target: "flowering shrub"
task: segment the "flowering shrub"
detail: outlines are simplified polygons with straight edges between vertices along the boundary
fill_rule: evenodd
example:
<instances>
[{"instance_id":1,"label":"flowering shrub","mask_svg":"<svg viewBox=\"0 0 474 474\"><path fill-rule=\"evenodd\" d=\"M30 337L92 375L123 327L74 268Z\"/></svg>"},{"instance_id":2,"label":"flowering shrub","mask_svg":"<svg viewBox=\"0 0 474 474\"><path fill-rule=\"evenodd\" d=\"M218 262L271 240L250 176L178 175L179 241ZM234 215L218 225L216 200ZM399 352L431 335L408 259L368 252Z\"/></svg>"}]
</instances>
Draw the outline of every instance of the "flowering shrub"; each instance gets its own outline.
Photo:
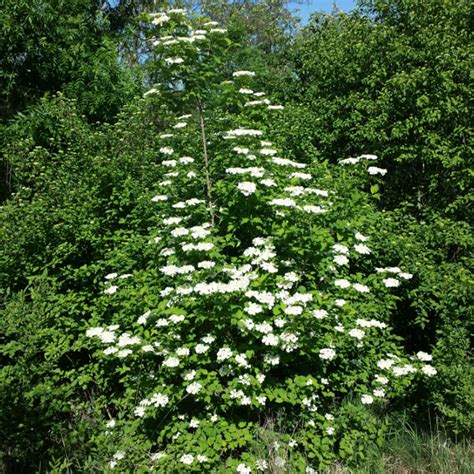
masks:
<instances>
[{"instance_id":1,"label":"flowering shrub","mask_svg":"<svg viewBox=\"0 0 474 474\"><path fill-rule=\"evenodd\" d=\"M364 406L381 404L402 394L414 377L430 377L437 374L428 353L404 354L388 323L396 300L395 289L413 276L397 267L377 268L370 250L375 237L366 233L367 214L373 212L368 196L333 188L334 178L322 164L294 160L290 151L280 148L272 126L275 115L284 113L284 107L252 89L253 71L226 71L225 54L232 46L224 29L202 19L190 20L182 10L174 9L143 19L151 47L149 69L156 71L157 83L144 95L143 107L162 109L167 129L163 131L155 165L159 181L147 200L154 213L150 235L143 235L143 255L134 269L127 254L127 241L120 241L105 271L101 294L95 299L87 329L77 344L88 348L98 373L105 375L110 396L97 401L105 419L99 422L98 451L108 451L109 469L207 472L224 464L229 472L247 473L267 470L269 465L306 472L326 467L337 456L349 462L362 456L369 443L379 440L379 427ZM283 411L291 428L276 441L268 458L258 458L251 449L253 437L266 420ZM372 154L340 161L342 165L364 166L377 159ZM370 165L365 171L372 181L387 171Z\"/></svg>"}]
</instances>

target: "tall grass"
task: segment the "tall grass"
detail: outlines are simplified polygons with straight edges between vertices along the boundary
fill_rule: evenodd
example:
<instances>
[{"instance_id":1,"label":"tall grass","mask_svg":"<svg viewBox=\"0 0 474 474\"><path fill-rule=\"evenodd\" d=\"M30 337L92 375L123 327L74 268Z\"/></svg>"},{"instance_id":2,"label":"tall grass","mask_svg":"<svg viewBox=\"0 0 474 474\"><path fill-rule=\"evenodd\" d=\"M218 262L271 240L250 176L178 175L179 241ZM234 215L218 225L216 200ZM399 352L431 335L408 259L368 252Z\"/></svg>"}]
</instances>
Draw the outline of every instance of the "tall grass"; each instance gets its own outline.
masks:
<instances>
[{"instance_id":1,"label":"tall grass","mask_svg":"<svg viewBox=\"0 0 474 474\"><path fill-rule=\"evenodd\" d=\"M412 474L474 474L474 445L471 439L462 439L458 440L450 438L436 419L434 423L428 423L429 430L422 430L415 427L403 413L392 417L391 427L385 438L385 443L379 452L373 454L365 465L356 470L343 470L338 472L375 473Z\"/></svg>"},{"instance_id":2,"label":"tall grass","mask_svg":"<svg viewBox=\"0 0 474 474\"><path fill-rule=\"evenodd\" d=\"M474 474L474 444L472 439L452 439L437 419L432 422L423 423L427 428L423 429L415 425L406 413L397 413L390 416L390 427L386 434L383 446L377 450L370 453L366 461L358 466L351 468L335 462L328 470L319 471L318 474ZM284 423L280 416L273 420L268 420L256 436L253 448L253 452L257 458L268 460L268 467L265 474L303 474L291 467L290 451L281 446L276 455L275 445L280 438L279 434L285 432ZM286 461L284 467L279 466L277 462L277 456L282 458Z\"/></svg>"}]
</instances>

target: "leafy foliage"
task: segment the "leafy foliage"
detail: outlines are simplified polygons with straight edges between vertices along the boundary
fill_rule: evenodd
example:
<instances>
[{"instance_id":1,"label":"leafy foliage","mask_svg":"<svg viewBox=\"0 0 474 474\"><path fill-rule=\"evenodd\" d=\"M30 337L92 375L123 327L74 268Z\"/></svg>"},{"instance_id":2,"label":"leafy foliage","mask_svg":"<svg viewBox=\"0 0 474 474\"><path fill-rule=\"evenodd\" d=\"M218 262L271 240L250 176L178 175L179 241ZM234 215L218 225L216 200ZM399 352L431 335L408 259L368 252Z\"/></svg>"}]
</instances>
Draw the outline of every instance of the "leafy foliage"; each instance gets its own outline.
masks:
<instances>
[{"instance_id":1,"label":"leafy foliage","mask_svg":"<svg viewBox=\"0 0 474 474\"><path fill-rule=\"evenodd\" d=\"M411 136L376 138L402 110L416 118L416 129L424 127L424 108L410 108L411 101L393 101L386 86L418 55L418 48L433 48L432 40L422 43L429 18L440 13L415 2L366 2L354 16L315 17L296 45L280 40L278 56L265 63L262 53L269 44L246 36L231 18L228 31L204 17L187 18L179 8L151 14L145 1L130 7L143 13L132 22L138 36L142 77L150 90L133 99L132 73L117 64L112 42L55 96L45 97L4 126L4 153L13 192L2 206L0 269L3 304L1 308L0 430L2 463L8 468L36 471L231 472L328 470L334 462L358 469L381 447L388 429L383 415L387 407L420 413L437 408L449 430L465 434L472 426L472 373L469 368L471 321L471 232L457 194L444 193L438 167L428 158L422 163L438 201L426 198L424 181L412 194L406 179L418 180L418 151L435 144ZM396 73L367 73L361 64L387 67L389 57ZM115 118L114 124L92 123L83 110ZM447 32L463 23L458 10L449 10ZM451 144L456 137L437 120L435 133ZM361 103L381 114L354 118ZM294 58L276 75L273 71L289 50ZM397 146L411 155L405 160L393 159ZM295 99L285 107L274 102L277 96ZM465 174L465 162L460 161L449 170ZM339 77L341 59L348 62L344 81ZM339 38L369 38L352 46ZM241 15L262 15L259 5ZM261 74L238 68L254 64ZM275 90L275 94L260 93L263 84ZM360 152L381 152L383 167L377 157ZM411 19L410 7L425 17ZM467 154L467 145L460 143L458 153ZM127 14L113 28L122 29ZM131 102L116 116L119 104Z\"/></svg>"}]
</instances>

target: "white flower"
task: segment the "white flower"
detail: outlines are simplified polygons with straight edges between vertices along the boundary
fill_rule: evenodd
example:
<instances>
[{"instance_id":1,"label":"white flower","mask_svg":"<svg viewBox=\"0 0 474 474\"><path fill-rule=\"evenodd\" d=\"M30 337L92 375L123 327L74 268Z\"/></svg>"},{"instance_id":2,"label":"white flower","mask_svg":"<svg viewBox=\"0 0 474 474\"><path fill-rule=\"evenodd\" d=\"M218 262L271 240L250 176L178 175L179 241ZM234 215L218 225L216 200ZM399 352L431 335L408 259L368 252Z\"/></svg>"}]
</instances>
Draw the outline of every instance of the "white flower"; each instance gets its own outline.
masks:
<instances>
[{"instance_id":1,"label":"white flower","mask_svg":"<svg viewBox=\"0 0 474 474\"><path fill-rule=\"evenodd\" d=\"M250 89L245 88L241 88L240 90L239 88L239 93L244 94L248 94L250 95L254 93L254 91Z\"/></svg>"},{"instance_id":2,"label":"white flower","mask_svg":"<svg viewBox=\"0 0 474 474\"><path fill-rule=\"evenodd\" d=\"M381 398L385 396L385 390L381 389L375 389L373 390L373 394L376 398L377 397Z\"/></svg>"},{"instance_id":3,"label":"white flower","mask_svg":"<svg viewBox=\"0 0 474 474\"><path fill-rule=\"evenodd\" d=\"M267 322L263 322L265 323L257 324L255 327L255 329L259 332L264 333L262 334L267 334L273 331L273 329L272 325Z\"/></svg>"},{"instance_id":4,"label":"white flower","mask_svg":"<svg viewBox=\"0 0 474 474\"><path fill-rule=\"evenodd\" d=\"M197 455L197 457L196 457L198 462L200 463L204 463L208 461L208 457L204 455Z\"/></svg>"},{"instance_id":5,"label":"white flower","mask_svg":"<svg viewBox=\"0 0 474 474\"><path fill-rule=\"evenodd\" d=\"M225 139L228 139L243 136L260 136L264 133L263 132L253 129L235 129L227 132L224 136Z\"/></svg>"},{"instance_id":6,"label":"white flower","mask_svg":"<svg viewBox=\"0 0 474 474\"><path fill-rule=\"evenodd\" d=\"M319 206L308 205L304 205L302 209L306 212L319 213L324 213L328 211Z\"/></svg>"},{"instance_id":7,"label":"white flower","mask_svg":"<svg viewBox=\"0 0 474 474\"><path fill-rule=\"evenodd\" d=\"M384 169L376 167L369 167L367 170L370 175L375 175L379 174L382 176L383 176L387 173L387 169Z\"/></svg>"},{"instance_id":8,"label":"white flower","mask_svg":"<svg viewBox=\"0 0 474 474\"><path fill-rule=\"evenodd\" d=\"M363 330L357 329L352 329L349 333L350 336L355 338L359 340L362 340L365 335L365 333Z\"/></svg>"},{"instance_id":9,"label":"white flower","mask_svg":"<svg viewBox=\"0 0 474 474\"><path fill-rule=\"evenodd\" d=\"M370 320L366 320L359 318L357 318L356 322L359 326L364 327L376 327L382 329L386 328L387 327L386 323L384 323L374 319Z\"/></svg>"},{"instance_id":10,"label":"white flower","mask_svg":"<svg viewBox=\"0 0 474 474\"><path fill-rule=\"evenodd\" d=\"M284 312L289 315L298 315L302 314L303 310L304 309L300 306L289 306L285 308Z\"/></svg>"},{"instance_id":11,"label":"white flower","mask_svg":"<svg viewBox=\"0 0 474 474\"><path fill-rule=\"evenodd\" d=\"M133 351L129 349L124 349L117 352L117 354L118 357L124 358L131 354L132 354Z\"/></svg>"},{"instance_id":12,"label":"white flower","mask_svg":"<svg viewBox=\"0 0 474 474\"><path fill-rule=\"evenodd\" d=\"M196 375L196 370L191 370L191 371L185 374L183 378L187 381L193 381Z\"/></svg>"},{"instance_id":13,"label":"white flower","mask_svg":"<svg viewBox=\"0 0 474 474\"><path fill-rule=\"evenodd\" d=\"M174 314L169 317L170 321L176 324L183 321L185 318L185 316L184 315L180 315Z\"/></svg>"},{"instance_id":14,"label":"white flower","mask_svg":"<svg viewBox=\"0 0 474 474\"><path fill-rule=\"evenodd\" d=\"M287 207L295 207L296 205L295 201L293 199L285 198L287 199L278 198L277 199L273 199L269 204L271 205L275 205Z\"/></svg>"},{"instance_id":15,"label":"white flower","mask_svg":"<svg viewBox=\"0 0 474 474\"><path fill-rule=\"evenodd\" d=\"M355 290L362 293L369 293L370 291L370 290L366 285L358 284L360 283L356 283L352 285Z\"/></svg>"},{"instance_id":16,"label":"white flower","mask_svg":"<svg viewBox=\"0 0 474 474\"><path fill-rule=\"evenodd\" d=\"M265 355L264 359L267 364L275 366L278 365L280 362L280 358L279 356Z\"/></svg>"},{"instance_id":17,"label":"white flower","mask_svg":"<svg viewBox=\"0 0 474 474\"><path fill-rule=\"evenodd\" d=\"M377 362L377 366L381 369L389 369L394 363L394 361L390 359L382 359Z\"/></svg>"},{"instance_id":18,"label":"white flower","mask_svg":"<svg viewBox=\"0 0 474 474\"><path fill-rule=\"evenodd\" d=\"M150 95L157 94L159 93L159 90L155 88L151 88L150 90L146 91L143 95L144 98Z\"/></svg>"},{"instance_id":19,"label":"white flower","mask_svg":"<svg viewBox=\"0 0 474 474\"><path fill-rule=\"evenodd\" d=\"M349 259L344 255L335 255L333 259L334 262L339 265L346 265L349 263Z\"/></svg>"},{"instance_id":20,"label":"white flower","mask_svg":"<svg viewBox=\"0 0 474 474\"><path fill-rule=\"evenodd\" d=\"M328 313L326 310L322 309L317 309L319 310L313 310L312 315L317 319L323 319L327 317Z\"/></svg>"},{"instance_id":21,"label":"white flower","mask_svg":"<svg viewBox=\"0 0 474 474\"><path fill-rule=\"evenodd\" d=\"M118 349L114 347L108 347L102 352L106 355L110 355L114 354L118 352Z\"/></svg>"},{"instance_id":22,"label":"white flower","mask_svg":"<svg viewBox=\"0 0 474 474\"><path fill-rule=\"evenodd\" d=\"M270 148L262 148L259 153L265 156L272 156L276 154L277 154L277 150Z\"/></svg>"},{"instance_id":23,"label":"white flower","mask_svg":"<svg viewBox=\"0 0 474 474\"><path fill-rule=\"evenodd\" d=\"M163 223L166 225L177 225L184 219L181 217L170 217L165 219L164 218Z\"/></svg>"},{"instance_id":24,"label":"white flower","mask_svg":"<svg viewBox=\"0 0 474 474\"><path fill-rule=\"evenodd\" d=\"M155 25L160 25L170 20L170 17L164 13L156 13L152 21L152 24Z\"/></svg>"},{"instance_id":25,"label":"white flower","mask_svg":"<svg viewBox=\"0 0 474 474\"><path fill-rule=\"evenodd\" d=\"M394 278L386 278L388 279L383 279L383 281L384 285L388 288L397 287L400 285L400 281Z\"/></svg>"},{"instance_id":26,"label":"white flower","mask_svg":"<svg viewBox=\"0 0 474 474\"><path fill-rule=\"evenodd\" d=\"M347 302L343 299L336 299L335 302L336 306L341 307L345 305L346 303Z\"/></svg>"},{"instance_id":27,"label":"white flower","mask_svg":"<svg viewBox=\"0 0 474 474\"><path fill-rule=\"evenodd\" d=\"M201 339L207 344L212 344L216 339L217 338L211 335L208 335Z\"/></svg>"},{"instance_id":28,"label":"white flower","mask_svg":"<svg viewBox=\"0 0 474 474\"><path fill-rule=\"evenodd\" d=\"M267 109L268 108L270 110L284 110L284 106L282 105L268 105Z\"/></svg>"},{"instance_id":29,"label":"white flower","mask_svg":"<svg viewBox=\"0 0 474 474\"><path fill-rule=\"evenodd\" d=\"M267 99L262 99L264 100L259 100L249 101L244 104L246 108L247 107L250 107L258 105L266 105L270 104L270 101Z\"/></svg>"},{"instance_id":30,"label":"white flower","mask_svg":"<svg viewBox=\"0 0 474 474\"><path fill-rule=\"evenodd\" d=\"M262 459L258 459L257 461L256 459L256 468L260 471L265 471L268 469L268 465L269 466L267 461Z\"/></svg>"},{"instance_id":31,"label":"white flower","mask_svg":"<svg viewBox=\"0 0 474 474\"><path fill-rule=\"evenodd\" d=\"M279 340L278 336L275 335L270 333L271 334L266 334L262 339L262 343L266 345L273 346L279 345L278 344Z\"/></svg>"},{"instance_id":32,"label":"white flower","mask_svg":"<svg viewBox=\"0 0 474 474\"><path fill-rule=\"evenodd\" d=\"M223 361L229 359L233 354L231 349L227 347L222 347L217 353L217 360L219 361Z\"/></svg>"},{"instance_id":33,"label":"white flower","mask_svg":"<svg viewBox=\"0 0 474 474\"><path fill-rule=\"evenodd\" d=\"M113 455L113 459L117 461L124 459L125 455L126 454L122 451L118 451Z\"/></svg>"},{"instance_id":34,"label":"white flower","mask_svg":"<svg viewBox=\"0 0 474 474\"><path fill-rule=\"evenodd\" d=\"M249 303L244 309L244 311L252 316L253 316L262 312L263 310L262 306L258 304L254 303Z\"/></svg>"},{"instance_id":35,"label":"white flower","mask_svg":"<svg viewBox=\"0 0 474 474\"><path fill-rule=\"evenodd\" d=\"M118 286L112 285L104 290L104 293L109 294L113 294L117 292L118 288Z\"/></svg>"},{"instance_id":36,"label":"white flower","mask_svg":"<svg viewBox=\"0 0 474 474\"><path fill-rule=\"evenodd\" d=\"M87 337L91 337L98 336L104 332L104 328L100 327L92 327L86 331L86 335Z\"/></svg>"},{"instance_id":37,"label":"white flower","mask_svg":"<svg viewBox=\"0 0 474 474\"><path fill-rule=\"evenodd\" d=\"M173 368L179 366L179 359L178 359L175 357L169 357L163 361L163 366Z\"/></svg>"},{"instance_id":38,"label":"white flower","mask_svg":"<svg viewBox=\"0 0 474 474\"><path fill-rule=\"evenodd\" d=\"M389 383L389 379L383 376L377 375L375 375L375 378L377 382L383 385L387 385Z\"/></svg>"},{"instance_id":39,"label":"white flower","mask_svg":"<svg viewBox=\"0 0 474 474\"><path fill-rule=\"evenodd\" d=\"M290 178L295 178L305 180L311 180L313 175L306 173L295 172L290 175Z\"/></svg>"},{"instance_id":40,"label":"white flower","mask_svg":"<svg viewBox=\"0 0 474 474\"><path fill-rule=\"evenodd\" d=\"M255 183L251 182L242 182L238 184L238 188L240 192L246 196L250 196L251 194L255 193L256 189L256 187Z\"/></svg>"},{"instance_id":41,"label":"white flower","mask_svg":"<svg viewBox=\"0 0 474 474\"><path fill-rule=\"evenodd\" d=\"M209 348L209 346L200 343L195 346L195 351L197 354L201 354L207 352Z\"/></svg>"},{"instance_id":42,"label":"white flower","mask_svg":"<svg viewBox=\"0 0 474 474\"><path fill-rule=\"evenodd\" d=\"M239 474L250 474L251 472L251 468L246 465L242 463L237 466L236 471Z\"/></svg>"},{"instance_id":43,"label":"white flower","mask_svg":"<svg viewBox=\"0 0 474 474\"><path fill-rule=\"evenodd\" d=\"M367 405L372 404L374 400L372 396L371 395L363 394L361 398L361 403Z\"/></svg>"},{"instance_id":44,"label":"white flower","mask_svg":"<svg viewBox=\"0 0 474 474\"><path fill-rule=\"evenodd\" d=\"M363 154L358 157L358 159L372 160L376 160L379 158L375 155L371 154Z\"/></svg>"},{"instance_id":45,"label":"white flower","mask_svg":"<svg viewBox=\"0 0 474 474\"><path fill-rule=\"evenodd\" d=\"M249 364L247 358L245 354L239 354L235 356L235 360L239 366L245 367L249 367Z\"/></svg>"},{"instance_id":46,"label":"white flower","mask_svg":"<svg viewBox=\"0 0 474 474\"><path fill-rule=\"evenodd\" d=\"M238 146L237 146L233 148L233 151L237 152L239 154L248 154L250 152L249 148L242 147Z\"/></svg>"},{"instance_id":47,"label":"white flower","mask_svg":"<svg viewBox=\"0 0 474 474\"><path fill-rule=\"evenodd\" d=\"M340 288L344 288L342 289L348 288L352 285L351 284L348 280L344 279L338 279L334 281L334 285Z\"/></svg>"},{"instance_id":48,"label":"white flower","mask_svg":"<svg viewBox=\"0 0 474 474\"><path fill-rule=\"evenodd\" d=\"M151 313L151 311L148 311L146 312L138 318L137 323L137 324L142 325L146 324L147 320Z\"/></svg>"},{"instance_id":49,"label":"white flower","mask_svg":"<svg viewBox=\"0 0 474 474\"><path fill-rule=\"evenodd\" d=\"M176 237L185 236L189 234L189 230L187 228L181 227L177 227L171 231L171 235L174 237Z\"/></svg>"},{"instance_id":50,"label":"white flower","mask_svg":"<svg viewBox=\"0 0 474 474\"><path fill-rule=\"evenodd\" d=\"M174 149L170 147L161 147L159 151L162 153L166 155L170 155L174 153Z\"/></svg>"},{"instance_id":51,"label":"white flower","mask_svg":"<svg viewBox=\"0 0 474 474\"><path fill-rule=\"evenodd\" d=\"M326 429L326 433L331 436L332 435L334 434L335 430L333 427L329 427Z\"/></svg>"},{"instance_id":52,"label":"white flower","mask_svg":"<svg viewBox=\"0 0 474 474\"><path fill-rule=\"evenodd\" d=\"M340 244L337 244L333 245L333 250L337 253L343 254L347 254L349 251L348 247L344 245Z\"/></svg>"},{"instance_id":53,"label":"white flower","mask_svg":"<svg viewBox=\"0 0 474 474\"><path fill-rule=\"evenodd\" d=\"M118 275L118 273L117 273L113 272L115 273L111 273L107 274L104 278L107 280L110 280L116 278Z\"/></svg>"},{"instance_id":54,"label":"white flower","mask_svg":"<svg viewBox=\"0 0 474 474\"><path fill-rule=\"evenodd\" d=\"M155 392L149 401L151 405L153 405L157 407L165 407L168 403L170 398L166 395L161 393L156 393Z\"/></svg>"},{"instance_id":55,"label":"white flower","mask_svg":"<svg viewBox=\"0 0 474 474\"><path fill-rule=\"evenodd\" d=\"M407 280L411 279L413 276L412 274L403 272L399 274L400 277Z\"/></svg>"},{"instance_id":56,"label":"white flower","mask_svg":"<svg viewBox=\"0 0 474 474\"><path fill-rule=\"evenodd\" d=\"M255 325L253 321L251 319L247 319L243 321L244 326L249 330L251 330L253 329Z\"/></svg>"},{"instance_id":57,"label":"white flower","mask_svg":"<svg viewBox=\"0 0 474 474\"><path fill-rule=\"evenodd\" d=\"M189 425L192 428L197 428L199 426L200 422L198 419L194 418L192 418Z\"/></svg>"},{"instance_id":58,"label":"white flower","mask_svg":"<svg viewBox=\"0 0 474 474\"><path fill-rule=\"evenodd\" d=\"M370 249L364 244L356 244L354 247L354 248L358 253L367 255L371 253Z\"/></svg>"},{"instance_id":59,"label":"white flower","mask_svg":"<svg viewBox=\"0 0 474 474\"><path fill-rule=\"evenodd\" d=\"M117 344L120 347L126 347L127 345L131 345L138 344L141 342L139 337L133 336L128 335L130 334L124 333L119 337Z\"/></svg>"},{"instance_id":60,"label":"white flower","mask_svg":"<svg viewBox=\"0 0 474 474\"><path fill-rule=\"evenodd\" d=\"M166 456L166 453L162 452L159 452L151 454L150 459L153 462L157 461L162 458Z\"/></svg>"},{"instance_id":61,"label":"white flower","mask_svg":"<svg viewBox=\"0 0 474 474\"><path fill-rule=\"evenodd\" d=\"M339 162L338 163L342 165L351 164L356 164L361 160L358 158L346 158L348 159L339 160Z\"/></svg>"},{"instance_id":62,"label":"white flower","mask_svg":"<svg viewBox=\"0 0 474 474\"><path fill-rule=\"evenodd\" d=\"M111 420L107 422L105 426L108 428L114 428L116 425L116 421L115 419L111 419Z\"/></svg>"},{"instance_id":63,"label":"white flower","mask_svg":"<svg viewBox=\"0 0 474 474\"><path fill-rule=\"evenodd\" d=\"M365 236L359 232L358 231L355 235L355 238L360 241L364 242L368 240L369 238L366 236Z\"/></svg>"},{"instance_id":64,"label":"white flower","mask_svg":"<svg viewBox=\"0 0 474 474\"><path fill-rule=\"evenodd\" d=\"M177 163L177 161L175 160L164 160L162 163L163 166L168 167L176 167ZM179 172L174 172L170 173L167 173L165 176L175 177L179 175Z\"/></svg>"},{"instance_id":65,"label":"white flower","mask_svg":"<svg viewBox=\"0 0 474 474\"><path fill-rule=\"evenodd\" d=\"M236 71L233 73L233 77L239 77L246 76L253 77L255 76L255 72L243 70L239 70L241 71Z\"/></svg>"},{"instance_id":66,"label":"white flower","mask_svg":"<svg viewBox=\"0 0 474 474\"><path fill-rule=\"evenodd\" d=\"M154 202L164 201L168 200L168 196L166 195L156 195L151 199L153 203Z\"/></svg>"},{"instance_id":67,"label":"white flower","mask_svg":"<svg viewBox=\"0 0 474 474\"><path fill-rule=\"evenodd\" d=\"M114 332L112 331L102 331L98 336L102 343L109 343L113 342L116 338L116 336Z\"/></svg>"},{"instance_id":68,"label":"white flower","mask_svg":"<svg viewBox=\"0 0 474 474\"><path fill-rule=\"evenodd\" d=\"M272 157L271 160L274 163L281 166L290 166L301 169L306 168L307 165L303 163L295 162L291 161L291 160L278 157Z\"/></svg>"},{"instance_id":69,"label":"white flower","mask_svg":"<svg viewBox=\"0 0 474 474\"><path fill-rule=\"evenodd\" d=\"M437 374L437 371L433 366L429 365L424 365L421 370L424 374L428 376L433 376Z\"/></svg>"},{"instance_id":70,"label":"white flower","mask_svg":"<svg viewBox=\"0 0 474 474\"><path fill-rule=\"evenodd\" d=\"M326 360L331 360L335 358L336 354L336 352L332 349L328 348L324 348L319 351L319 355L321 359Z\"/></svg>"},{"instance_id":71,"label":"white flower","mask_svg":"<svg viewBox=\"0 0 474 474\"><path fill-rule=\"evenodd\" d=\"M276 186L276 182L272 179L264 179L260 181L261 184L268 187L275 186Z\"/></svg>"},{"instance_id":72,"label":"white flower","mask_svg":"<svg viewBox=\"0 0 474 474\"><path fill-rule=\"evenodd\" d=\"M184 59L179 57L172 57L170 58L166 58L165 61L168 65L179 64L183 63L184 61Z\"/></svg>"},{"instance_id":73,"label":"white flower","mask_svg":"<svg viewBox=\"0 0 474 474\"><path fill-rule=\"evenodd\" d=\"M185 347L181 348L176 349L176 353L178 356L182 356L184 357L189 355L190 351L190 349Z\"/></svg>"},{"instance_id":74,"label":"white flower","mask_svg":"<svg viewBox=\"0 0 474 474\"><path fill-rule=\"evenodd\" d=\"M199 393L202 387L202 386L200 383L194 382L192 383L186 387L186 392L190 394L194 395Z\"/></svg>"},{"instance_id":75,"label":"white flower","mask_svg":"<svg viewBox=\"0 0 474 474\"><path fill-rule=\"evenodd\" d=\"M191 465L194 461L194 456L191 454L183 454L179 459L180 462L187 465Z\"/></svg>"},{"instance_id":76,"label":"white flower","mask_svg":"<svg viewBox=\"0 0 474 474\"><path fill-rule=\"evenodd\" d=\"M432 355L422 351L419 351L416 355L419 360L424 362L428 362L432 360Z\"/></svg>"}]
</instances>

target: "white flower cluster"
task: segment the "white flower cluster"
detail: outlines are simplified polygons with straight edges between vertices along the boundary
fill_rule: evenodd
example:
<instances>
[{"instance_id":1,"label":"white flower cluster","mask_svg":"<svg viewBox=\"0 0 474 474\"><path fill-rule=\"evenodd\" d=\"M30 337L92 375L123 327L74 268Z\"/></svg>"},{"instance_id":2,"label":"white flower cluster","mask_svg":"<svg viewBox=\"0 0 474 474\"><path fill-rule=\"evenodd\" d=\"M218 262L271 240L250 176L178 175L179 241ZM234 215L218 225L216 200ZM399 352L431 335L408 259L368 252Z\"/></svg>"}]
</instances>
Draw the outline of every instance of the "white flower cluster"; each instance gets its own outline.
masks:
<instances>
[{"instance_id":1,"label":"white flower cluster","mask_svg":"<svg viewBox=\"0 0 474 474\"><path fill-rule=\"evenodd\" d=\"M356 164L362 161L369 161L376 160L379 158L375 155L368 154L364 154L354 158L349 158L341 160L339 160L339 164L345 165L349 164L350 165Z\"/></svg>"},{"instance_id":2,"label":"white flower cluster","mask_svg":"<svg viewBox=\"0 0 474 474\"><path fill-rule=\"evenodd\" d=\"M227 131L223 138L226 139L233 139L239 137L255 137L263 135L263 132L253 129L233 129L235 130L231 130Z\"/></svg>"}]
</instances>

